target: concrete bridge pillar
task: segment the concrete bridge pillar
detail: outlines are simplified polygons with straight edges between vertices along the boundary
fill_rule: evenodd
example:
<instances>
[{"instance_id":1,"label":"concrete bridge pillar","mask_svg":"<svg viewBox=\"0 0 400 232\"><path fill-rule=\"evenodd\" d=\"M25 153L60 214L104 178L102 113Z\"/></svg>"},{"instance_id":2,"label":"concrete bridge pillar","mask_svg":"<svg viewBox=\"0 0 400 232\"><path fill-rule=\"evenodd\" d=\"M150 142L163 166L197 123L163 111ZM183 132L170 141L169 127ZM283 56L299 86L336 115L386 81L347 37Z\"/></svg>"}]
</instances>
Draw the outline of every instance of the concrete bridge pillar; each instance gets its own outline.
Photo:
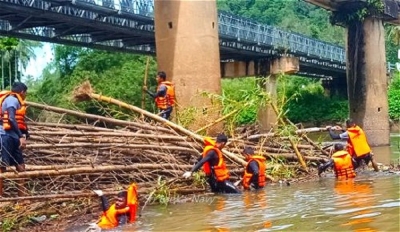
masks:
<instances>
[{"instance_id":1,"label":"concrete bridge pillar","mask_svg":"<svg viewBox=\"0 0 400 232\"><path fill-rule=\"evenodd\" d=\"M193 106L196 110L190 114L185 114L185 120L190 120L191 129L197 129L213 121L219 117L221 107L216 103L205 97L199 95L204 91L214 94L221 94L221 81L218 26L217 11L216 0L191 1L179 0L155 0L155 27L156 47L158 70L166 71L167 79L175 83L176 95L178 105L177 109L178 115L183 113ZM218 124L208 130L208 134L211 135L222 131L222 124Z\"/></svg>"},{"instance_id":2,"label":"concrete bridge pillar","mask_svg":"<svg viewBox=\"0 0 400 232\"><path fill-rule=\"evenodd\" d=\"M299 59L295 57L280 57L267 61L267 72L268 78L263 84L267 93L269 93L271 101L276 105L277 101L277 79L279 75L284 74L293 74L299 71ZM261 132L267 132L274 128L276 124L277 120L277 116L270 105L268 104L259 108L258 117L258 121L259 127Z\"/></svg>"},{"instance_id":3,"label":"concrete bridge pillar","mask_svg":"<svg viewBox=\"0 0 400 232\"><path fill-rule=\"evenodd\" d=\"M339 75L341 76L336 76L329 79L322 80L322 87L323 85L325 91L325 95L329 97L337 96L342 97L347 99L348 98L347 87L347 82L346 75Z\"/></svg>"},{"instance_id":4,"label":"concrete bridge pillar","mask_svg":"<svg viewBox=\"0 0 400 232\"><path fill-rule=\"evenodd\" d=\"M362 22L356 22L352 23L347 26L347 80L350 117L354 119L365 131L372 146L389 145L390 132L388 108L386 67L385 43L383 23L381 19L373 17L368 17Z\"/></svg>"}]
</instances>

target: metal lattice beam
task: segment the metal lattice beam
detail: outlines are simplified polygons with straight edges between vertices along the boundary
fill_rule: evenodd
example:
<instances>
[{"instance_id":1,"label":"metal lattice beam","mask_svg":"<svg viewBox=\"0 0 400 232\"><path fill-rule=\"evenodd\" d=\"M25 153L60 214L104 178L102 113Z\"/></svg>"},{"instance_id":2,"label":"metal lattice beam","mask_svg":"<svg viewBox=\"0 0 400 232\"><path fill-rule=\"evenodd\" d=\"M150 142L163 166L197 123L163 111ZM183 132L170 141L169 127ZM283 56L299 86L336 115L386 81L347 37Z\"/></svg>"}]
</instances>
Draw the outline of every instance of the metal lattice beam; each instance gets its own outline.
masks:
<instances>
[{"instance_id":1,"label":"metal lattice beam","mask_svg":"<svg viewBox=\"0 0 400 232\"><path fill-rule=\"evenodd\" d=\"M151 0L0 0L0 34L28 39L117 51L154 54L155 48L154 21L153 16L155 3ZM300 65L305 66L311 66L324 72L345 73L345 56L344 49L338 46L320 41L301 35L285 31L275 27L260 24L256 22L223 12L218 12L221 56L224 59L236 59L240 60L263 59L267 57L286 55L300 57Z\"/></svg>"}]
</instances>

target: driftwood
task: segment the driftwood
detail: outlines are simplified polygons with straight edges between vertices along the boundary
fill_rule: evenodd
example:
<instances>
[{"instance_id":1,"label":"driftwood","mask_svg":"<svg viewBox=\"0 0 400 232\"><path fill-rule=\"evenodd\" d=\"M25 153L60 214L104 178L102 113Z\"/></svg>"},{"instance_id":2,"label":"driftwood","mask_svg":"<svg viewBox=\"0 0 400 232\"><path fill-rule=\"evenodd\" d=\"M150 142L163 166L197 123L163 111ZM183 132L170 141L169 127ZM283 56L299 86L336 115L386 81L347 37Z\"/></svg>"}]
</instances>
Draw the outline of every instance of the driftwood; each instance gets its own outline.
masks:
<instances>
[{"instance_id":1,"label":"driftwood","mask_svg":"<svg viewBox=\"0 0 400 232\"><path fill-rule=\"evenodd\" d=\"M89 82L86 82L74 90L74 96L76 100L82 100L95 99L101 101L103 101L117 105L124 108L129 109L152 119L165 125L198 141L202 143L204 139L203 137L193 132L174 123L159 116L137 107L118 100L113 98L102 96L98 94L94 94ZM240 164L245 165L246 163L245 161L234 154L227 151L223 150L223 154L232 160Z\"/></svg>"},{"instance_id":2,"label":"driftwood","mask_svg":"<svg viewBox=\"0 0 400 232\"><path fill-rule=\"evenodd\" d=\"M0 201L10 202L22 200L41 201L45 200L51 204L71 198L75 201L94 196L92 189L102 189L109 193L113 194L135 181L142 190L145 186L152 189L162 183L167 183L169 191L181 194L187 194L206 191L203 185L196 185L193 181L180 178L185 171L189 171L200 156L203 146L203 137L197 134L143 110L143 114L147 117L146 122L135 117L128 121L78 112L71 110L28 102L29 106L40 109L74 116L84 122L93 121L95 125L33 122L28 123L31 136L28 140L27 148L25 154L26 172L19 173L13 168L8 168L5 173L0 174L0 178L4 178L4 194ZM243 167L246 163L240 153L246 146L253 147L258 154L267 157L267 167L299 169L299 157L303 157L303 161L309 161L308 165L327 161L326 156L319 145L302 138L303 134L294 134L287 137L272 136L260 143L251 138L251 133L257 134L257 128L243 129L242 133L236 134L228 142L223 151L230 174L231 180L239 180L243 173ZM27 196L22 198L16 196L19 179L25 179L27 184L22 188ZM16 216L5 211L6 208L0 208L0 214L5 218ZM285 165L273 165L277 158ZM276 181L273 177L266 175L271 181ZM137 107L131 109L141 115L140 111L136 111ZM158 123L147 122L150 118ZM293 139L296 143L290 143L289 139Z\"/></svg>"},{"instance_id":3,"label":"driftwood","mask_svg":"<svg viewBox=\"0 0 400 232\"><path fill-rule=\"evenodd\" d=\"M289 141L297 156L300 164L301 164L305 171L308 172L308 169L306 163L305 163L303 158L297 147L297 145L292 138L289 138ZM279 112L277 108L273 102L271 102L271 104L272 108L278 117L279 120L282 125L286 125L286 124L282 117L280 117Z\"/></svg>"}]
</instances>

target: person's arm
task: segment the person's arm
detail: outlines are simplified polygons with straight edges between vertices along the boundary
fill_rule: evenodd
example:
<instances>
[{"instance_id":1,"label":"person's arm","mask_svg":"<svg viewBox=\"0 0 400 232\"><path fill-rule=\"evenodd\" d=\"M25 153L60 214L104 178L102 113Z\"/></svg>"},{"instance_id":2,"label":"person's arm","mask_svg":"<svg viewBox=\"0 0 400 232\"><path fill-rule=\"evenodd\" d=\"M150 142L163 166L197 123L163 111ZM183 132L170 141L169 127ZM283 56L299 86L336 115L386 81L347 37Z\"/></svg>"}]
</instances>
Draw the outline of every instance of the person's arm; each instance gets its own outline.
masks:
<instances>
[{"instance_id":1,"label":"person's arm","mask_svg":"<svg viewBox=\"0 0 400 232\"><path fill-rule=\"evenodd\" d=\"M345 140L349 139L349 135L347 131L345 131L340 134L339 135L340 139Z\"/></svg>"},{"instance_id":2,"label":"person's arm","mask_svg":"<svg viewBox=\"0 0 400 232\"><path fill-rule=\"evenodd\" d=\"M331 128L329 128L328 132L329 130L329 134L331 138L331 139L336 140L337 139L341 139L340 135L339 134L335 134Z\"/></svg>"},{"instance_id":3,"label":"person's arm","mask_svg":"<svg viewBox=\"0 0 400 232\"><path fill-rule=\"evenodd\" d=\"M319 175L323 172L328 168L333 166L334 164L334 162L331 158L329 161L322 165L318 167L318 175Z\"/></svg>"},{"instance_id":4,"label":"person's arm","mask_svg":"<svg viewBox=\"0 0 400 232\"><path fill-rule=\"evenodd\" d=\"M18 129L18 124L16 118L16 109L14 107L10 107L5 110L8 112L9 120L8 118L11 128L11 130L15 132L19 137L19 138L23 137L23 135L19 128Z\"/></svg>"},{"instance_id":5,"label":"person's arm","mask_svg":"<svg viewBox=\"0 0 400 232\"><path fill-rule=\"evenodd\" d=\"M157 97L156 96L156 94L152 92L147 89L145 90L146 92L147 93L153 98Z\"/></svg>"},{"instance_id":6,"label":"person's arm","mask_svg":"<svg viewBox=\"0 0 400 232\"><path fill-rule=\"evenodd\" d=\"M118 225L123 225L128 223L128 217L126 213L122 214L117 215L118 223Z\"/></svg>"},{"instance_id":7,"label":"person's arm","mask_svg":"<svg viewBox=\"0 0 400 232\"><path fill-rule=\"evenodd\" d=\"M167 88L166 85L162 84L158 89L157 93L156 93L155 97L165 97L167 92Z\"/></svg>"},{"instance_id":8,"label":"person's arm","mask_svg":"<svg viewBox=\"0 0 400 232\"><path fill-rule=\"evenodd\" d=\"M259 186L258 180L259 176L259 167L257 162L255 161L251 161L249 164L249 169L250 169L249 171L253 174L251 178L250 183L252 183L257 189Z\"/></svg>"},{"instance_id":9,"label":"person's arm","mask_svg":"<svg viewBox=\"0 0 400 232\"><path fill-rule=\"evenodd\" d=\"M101 205L103 212L106 212L110 207L110 205L107 199L104 195L102 195L100 196L101 200Z\"/></svg>"},{"instance_id":10,"label":"person's arm","mask_svg":"<svg viewBox=\"0 0 400 232\"><path fill-rule=\"evenodd\" d=\"M213 150L211 150L207 152L206 156L199 161L192 169L191 171L192 173L197 171L198 170L207 162L211 160L216 158L217 156L216 152Z\"/></svg>"},{"instance_id":11,"label":"person's arm","mask_svg":"<svg viewBox=\"0 0 400 232\"><path fill-rule=\"evenodd\" d=\"M147 89L146 92L153 98L161 97L165 97L167 91L167 87L165 85L161 85L158 89L159 90L155 93L152 92Z\"/></svg>"}]
</instances>

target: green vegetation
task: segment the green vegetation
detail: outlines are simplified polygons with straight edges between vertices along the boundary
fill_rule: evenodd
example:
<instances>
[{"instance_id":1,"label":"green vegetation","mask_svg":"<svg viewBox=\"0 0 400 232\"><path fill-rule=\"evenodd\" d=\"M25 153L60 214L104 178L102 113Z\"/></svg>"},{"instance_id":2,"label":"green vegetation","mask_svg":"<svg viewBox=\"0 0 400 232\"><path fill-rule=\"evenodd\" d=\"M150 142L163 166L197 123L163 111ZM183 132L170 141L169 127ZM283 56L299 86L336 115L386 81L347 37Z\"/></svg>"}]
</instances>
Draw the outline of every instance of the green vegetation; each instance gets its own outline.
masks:
<instances>
[{"instance_id":1,"label":"green vegetation","mask_svg":"<svg viewBox=\"0 0 400 232\"><path fill-rule=\"evenodd\" d=\"M392 120L399 121L400 119L400 73L398 72L395 76L392 81L388 92L389 104L389 115Z\"/></svg>"}]
</instances>

